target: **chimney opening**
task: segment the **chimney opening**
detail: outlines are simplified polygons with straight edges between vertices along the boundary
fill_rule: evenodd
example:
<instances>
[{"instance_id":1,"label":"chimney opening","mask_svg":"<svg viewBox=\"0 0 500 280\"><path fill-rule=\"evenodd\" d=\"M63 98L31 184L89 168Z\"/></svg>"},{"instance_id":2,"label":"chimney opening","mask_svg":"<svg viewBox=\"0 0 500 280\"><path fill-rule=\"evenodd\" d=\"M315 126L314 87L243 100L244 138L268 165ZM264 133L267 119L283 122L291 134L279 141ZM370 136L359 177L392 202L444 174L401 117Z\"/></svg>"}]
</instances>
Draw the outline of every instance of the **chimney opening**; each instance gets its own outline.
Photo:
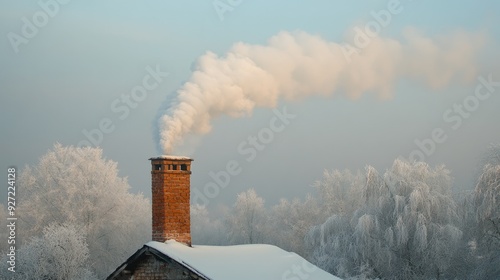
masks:
<instances>
[{"instance_id":1,"label":"chimney opening","mask_svg":"<svg viewBox=\"0 0 500 280\"><path fill-rule=\"evenodd\" d=\"M186 171L187 171L187 165L185 164L181 164L181 170Z\"/></svg>"},{"instance_id":2,"label":"chimney opening","mask_svg":"<svg viewBox=\"0 0 500 280\"><path fill-rule=\"evenodd\" d=\"M173 164L172 167L173 170L177 170L177 164Z\"/></svg>"},{"instance_id":3,"label":"chimney opening","mask_svg":"<svg viewBox=\"0 0 500 280\"><path fill-rule=\"evenodd\" d=\"M161 170L161 164L155 164L154 166L154 170Z\"/></svg>"}]
</instances>

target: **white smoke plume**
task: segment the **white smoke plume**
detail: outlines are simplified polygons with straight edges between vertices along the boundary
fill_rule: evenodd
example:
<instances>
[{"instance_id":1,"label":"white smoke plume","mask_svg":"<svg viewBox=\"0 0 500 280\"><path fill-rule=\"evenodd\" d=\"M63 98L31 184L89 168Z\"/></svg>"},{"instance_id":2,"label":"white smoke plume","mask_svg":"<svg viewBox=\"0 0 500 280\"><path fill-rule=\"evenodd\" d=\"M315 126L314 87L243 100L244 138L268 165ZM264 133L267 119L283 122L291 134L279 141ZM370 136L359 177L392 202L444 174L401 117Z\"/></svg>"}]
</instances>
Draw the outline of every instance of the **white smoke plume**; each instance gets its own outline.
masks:
<instances>
[{"instance_id":1,"label":"white smoke plume","mask_svg":"<svg viewBox=\"0 0 500 280\"><path fill-rule=\"evenodd\" d=\"M448 36L431 38L423 36L414 30L404 32L403 41L378 37L372 39L369 45L346 58L345 44L326 41L320 37L303 32L281 32L270 39L267 45L234 44L228 53L220 57L210 51L201 56L191 77L177 92L177 98L159 121L160 137L160 144L165 154L172 154L178 146L182 144L186 135L202 135L210 132L212 119L222 115L237 117L250 115L256 106L274 107L280 99L295 100L314 95L328 96L338 94L354 99L367 92L374 92L382 98L390 97L397 79L410 79L423 83L432 88L444 87L453 81L471 81L475 74L475 56L481 44L481 38L461 31Z\"/></svg>"}]
</instances>

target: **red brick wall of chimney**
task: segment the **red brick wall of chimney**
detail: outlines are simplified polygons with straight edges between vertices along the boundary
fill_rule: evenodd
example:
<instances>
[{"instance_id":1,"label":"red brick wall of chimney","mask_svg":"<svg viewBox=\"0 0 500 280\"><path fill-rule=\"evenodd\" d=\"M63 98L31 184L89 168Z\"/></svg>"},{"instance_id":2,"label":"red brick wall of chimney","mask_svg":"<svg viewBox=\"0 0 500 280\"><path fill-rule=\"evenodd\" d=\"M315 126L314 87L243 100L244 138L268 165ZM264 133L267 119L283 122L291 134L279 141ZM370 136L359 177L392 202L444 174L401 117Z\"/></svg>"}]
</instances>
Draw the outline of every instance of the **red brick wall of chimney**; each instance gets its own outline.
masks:
<instances>
[{"instance_id":1,"label":"red brick wall of chimney","mask_svg":"<svg viewBox=\"0 0 500 280\"><path fill-rule=\"evenodd\" d=\"M169 239L173 239L191 246L190 221L190 172L191 159L170 159L166 158L150 158L152 165L152 241L164 242Z\"/></svg>"}]
</instances>

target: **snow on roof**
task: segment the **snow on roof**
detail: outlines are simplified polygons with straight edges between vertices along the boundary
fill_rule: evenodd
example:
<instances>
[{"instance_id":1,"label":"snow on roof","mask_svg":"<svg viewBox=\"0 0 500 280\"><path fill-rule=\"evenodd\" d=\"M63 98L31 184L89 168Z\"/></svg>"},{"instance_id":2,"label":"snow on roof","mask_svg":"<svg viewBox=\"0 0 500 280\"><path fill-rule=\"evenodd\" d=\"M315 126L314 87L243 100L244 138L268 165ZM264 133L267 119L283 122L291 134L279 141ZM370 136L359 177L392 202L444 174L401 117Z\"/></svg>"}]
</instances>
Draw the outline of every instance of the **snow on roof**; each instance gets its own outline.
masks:
<instances>
[{"instance_id":1,"label":"snow on roof","mask_svg":"<svg viewBox=\"0 0 500 280\"><path fill-rule=\"evenodd\" d=\"M159 251L180 263L192 268L213 280L256 280L299 279L330 280L340 280L340 278L334 276L320 269L296 254L285 251L275 246L261 244L257 244L226 246L197 246L189 247L174 240L169 240L164 243L153 241L147 243L146 245Z\"/></svg>"},{"instance_id":2,"label":"snow on roof","mask_svg":"<svg viewBox=\"0 0 500 280\"><path fill-rule=\"evenodd\" d=\"M159 159L174 160L192 160L191 158L184 156L165 155L160 155L160 156L150 158L149 160Z\"/></svg>"}]
</instances>

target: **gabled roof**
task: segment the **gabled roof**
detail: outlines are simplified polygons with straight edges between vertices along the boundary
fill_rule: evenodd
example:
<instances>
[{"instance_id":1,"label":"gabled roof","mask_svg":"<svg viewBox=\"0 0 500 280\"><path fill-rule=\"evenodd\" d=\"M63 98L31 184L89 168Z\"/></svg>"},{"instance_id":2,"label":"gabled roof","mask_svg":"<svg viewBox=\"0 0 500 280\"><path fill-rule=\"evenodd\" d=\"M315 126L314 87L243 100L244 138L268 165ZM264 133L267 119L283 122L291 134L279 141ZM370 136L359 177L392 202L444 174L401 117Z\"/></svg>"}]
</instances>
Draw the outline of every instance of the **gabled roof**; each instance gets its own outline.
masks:
<instances>
[{"instance_id":1,"label":"gabled roof","mask_svg":"<svg viewBox=\"0 0 500 280\"><path fill-rule=\"evenodd\" d=\"M105 279L121 279L119 276L122 271L126 270L130 271L134 271L136 267L143 258L148 255L152 255L161 260L167 263L174 261L200 277L200 279L211 280L211 279L205 276L200 273L195 269L169 256L145 244L142 248L137 251L130 257L121 265Z\"/></svg>"},{"instance_id":2,"label":"gabled roof","mask_svg":"<svg viewBox=\"0 0 500 280\"><path fill-rule=\"evenodd\" d=\"M340 279L320 269L296 254L285 251L275 246L261 244L257 244L226 246L196 246L190 247L172 240L170 240L164 243L152 241L147 243L112 274L107 278L109 279L114 275L118 275L127 265L131 265L143 254L147 251L164 260L169 261L173 260L198 275L203 279L212 280L255 280L298 279L331 280L338 280Z\"/></svg>"}]
</instances>

